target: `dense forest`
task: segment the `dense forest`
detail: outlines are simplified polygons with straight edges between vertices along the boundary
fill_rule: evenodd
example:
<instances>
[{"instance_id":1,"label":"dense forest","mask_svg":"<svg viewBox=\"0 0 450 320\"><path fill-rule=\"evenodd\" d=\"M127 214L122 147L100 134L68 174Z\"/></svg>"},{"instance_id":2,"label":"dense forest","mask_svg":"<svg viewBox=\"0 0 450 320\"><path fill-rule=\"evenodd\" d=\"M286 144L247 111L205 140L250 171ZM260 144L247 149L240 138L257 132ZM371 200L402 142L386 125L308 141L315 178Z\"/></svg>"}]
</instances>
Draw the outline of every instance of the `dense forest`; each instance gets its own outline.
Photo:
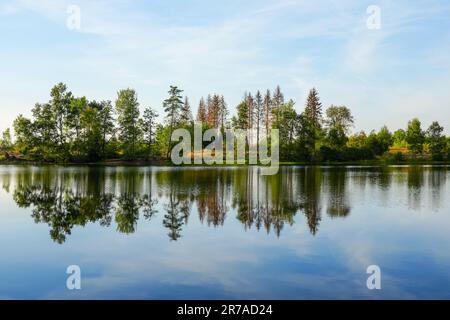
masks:
<instances>
[{"instance_id":1,"label":"dense forest","mask_svg":"<svg viewBox=\"0 0 450 320\"><path fill-rule=\"evenodd\" d=\"M450 138L443 135L444 129L438 122L433 122L427 129L423 128L419 119L411 119L405 128L392 132L385 126L378 131L350 133L355 123L349 107L332 105L324 110L317 89L311 88L303 111L298 113L293 100L286 101L279 86L273 91L245 93L242 100L236 107L236 114L230 118L227 103L222 95L214 94L201 99L194 119L188 97L183 97L183 90L171 85L167 98L162 103L164 113L162 121L157 121L160 115L151 107L145 108L142 114L135 89L125 89L118 92L115 102L89 100L85 97L75 97L62 82L51 89L49 102L37 103L32 110L32 119L19 115L13 123L14 139L9 128L4 131L0 140L0 160L24 160L44 162L71 163L97 162L107 160L167 160L173 145L170 140L172 132L179 127L193 132L195 121L201 122L204 130L215 128L222 131L230 128L249 130L255 134L257 142L263 137L270 136L270 130L277 128L280 134L280 161L291 162L351 161L379 159L398 162L409 159L433 160L437 161L450 160Z\"/></svg>"}]
</instances>

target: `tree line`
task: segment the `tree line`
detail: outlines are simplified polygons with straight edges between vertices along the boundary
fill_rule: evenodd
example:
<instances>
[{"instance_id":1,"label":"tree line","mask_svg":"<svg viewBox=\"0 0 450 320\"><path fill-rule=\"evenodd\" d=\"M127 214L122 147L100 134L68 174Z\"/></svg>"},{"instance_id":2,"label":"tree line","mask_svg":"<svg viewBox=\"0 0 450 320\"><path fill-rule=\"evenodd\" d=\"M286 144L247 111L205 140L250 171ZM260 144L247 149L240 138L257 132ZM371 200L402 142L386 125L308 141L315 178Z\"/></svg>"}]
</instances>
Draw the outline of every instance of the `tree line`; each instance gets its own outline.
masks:
<instances>
[{"instance_id":1,"label":"tree line","mask_svg":"<svg viewBox=\"0 0 450 320\"><path fill-rule=\"evenodd\" d=\"M301 112L297 112L293 99L286 101L279 85L274 90L258 91L254 94L246 92L236 108L236 113L230 118L228 106L223 95L213 94L200 99L194 120L189 100L177 86L171 86L163 103L164 121L158 121L159 115L152 107L145 107L142 114L136 91L132 89L119 90L115 101L98 101L74 96L62 82L51 89L49 102L37 103L32 109L32 118L19 115L14 121L14 142L9 128L4 131L0 140L0 159L15 158L47 162L95 162L109 159L136 160L168 159L173 145L170 138L175 129L184 128L193 133L195 120L203 124L203 130L214 128L222 131L233 128L247 130L252 133L247 144L254 143L265 137L270 137L271 129L278 129L280 136L280 161L353 161L385 158L400 161L406 157L437 160L450 160L450 138L443 135L444 129L436 120L425 131L419 119L411 119L405 128L392 132L385 126L378 131L350 133L355 121L349 107L332 105L324 110L318 91L314 88L310 90L305 106Z\"/></svg>"}]
</instances>

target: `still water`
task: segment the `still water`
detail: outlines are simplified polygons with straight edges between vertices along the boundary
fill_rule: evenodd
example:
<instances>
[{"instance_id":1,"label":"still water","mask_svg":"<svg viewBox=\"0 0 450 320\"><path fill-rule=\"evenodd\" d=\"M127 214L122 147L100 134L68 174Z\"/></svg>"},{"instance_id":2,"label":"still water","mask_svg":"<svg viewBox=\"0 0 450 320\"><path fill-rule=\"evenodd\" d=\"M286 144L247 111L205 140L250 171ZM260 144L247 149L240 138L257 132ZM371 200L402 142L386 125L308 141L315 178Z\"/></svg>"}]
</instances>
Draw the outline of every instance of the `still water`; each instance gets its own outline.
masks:
<instances>
[{"instance_id":1,"label":"still water","mask_svg":"<svg viewBox=\"0 0 450 320\"><path fill-rule=\"evenodd\" d=\"M100 298L141 299L309 299L450 298L450 166L344 167L281 167L278 176L260 176L258 167L240 168L99 167L72 166L0 166L0 299L96 299ZM81 290L68 290L66 286L68 265L78 265L81 269ZM381 270L381 290L368 290L366 268L377 264Z\"/></svg>"}]
</instances>

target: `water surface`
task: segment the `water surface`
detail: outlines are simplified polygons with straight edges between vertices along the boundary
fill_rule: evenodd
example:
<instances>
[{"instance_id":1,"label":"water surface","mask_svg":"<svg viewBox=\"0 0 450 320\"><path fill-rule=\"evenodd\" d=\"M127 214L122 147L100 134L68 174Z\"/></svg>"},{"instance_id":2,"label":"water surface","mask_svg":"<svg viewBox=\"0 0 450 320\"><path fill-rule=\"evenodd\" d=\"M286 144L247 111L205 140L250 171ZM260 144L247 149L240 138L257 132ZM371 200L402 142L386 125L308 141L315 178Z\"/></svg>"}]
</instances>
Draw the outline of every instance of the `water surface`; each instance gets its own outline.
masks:
<instances>
[{"instance_id":1,"label":"water surface","mask_svg":"<svg viewBox=\"0 0 450 320\"><path fill-rule=\"evenodd\" d=\"M0 299L70 299L89 298L160 299L307 299L450 298L450 196L448 183L450 166L346 167L282 167L276 176L260 176L258 168L89 167L85 166L0 166ZM82 289L70 291L66 287L66 268L70 265L79 265L82 271ZM367 290L366 267L377 264L382 269L382 290Z\"/></svg>"}]
</instances>

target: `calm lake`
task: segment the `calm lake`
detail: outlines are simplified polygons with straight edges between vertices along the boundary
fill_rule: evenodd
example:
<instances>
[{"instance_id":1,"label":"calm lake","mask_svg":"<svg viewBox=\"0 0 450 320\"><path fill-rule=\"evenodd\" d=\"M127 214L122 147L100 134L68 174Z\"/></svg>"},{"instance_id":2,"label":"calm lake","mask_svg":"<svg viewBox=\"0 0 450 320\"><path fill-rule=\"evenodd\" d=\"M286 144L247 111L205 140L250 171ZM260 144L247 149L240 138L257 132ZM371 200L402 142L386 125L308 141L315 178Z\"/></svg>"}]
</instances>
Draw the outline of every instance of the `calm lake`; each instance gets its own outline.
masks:
<instances>
[{"instance_id":1,"label":"calm lake","mask_svg":"<svg viewBox=\"0 0 450 320\"><path fill-rule=\"evenodd\" d=\"M258 167L234 168L111 167L63 166L0 166L0 299L72 299L89 298L163 299L307 299L450 298L450 166L345 167L281 167L278 176L260 176ZM366 285L368 275L365 270L371 265L379 265L382 275L381 290L369 290ZM81 269L81 290L67 290L66 284L68 265L78 265Z\"/></svg>"}]
</instances>

